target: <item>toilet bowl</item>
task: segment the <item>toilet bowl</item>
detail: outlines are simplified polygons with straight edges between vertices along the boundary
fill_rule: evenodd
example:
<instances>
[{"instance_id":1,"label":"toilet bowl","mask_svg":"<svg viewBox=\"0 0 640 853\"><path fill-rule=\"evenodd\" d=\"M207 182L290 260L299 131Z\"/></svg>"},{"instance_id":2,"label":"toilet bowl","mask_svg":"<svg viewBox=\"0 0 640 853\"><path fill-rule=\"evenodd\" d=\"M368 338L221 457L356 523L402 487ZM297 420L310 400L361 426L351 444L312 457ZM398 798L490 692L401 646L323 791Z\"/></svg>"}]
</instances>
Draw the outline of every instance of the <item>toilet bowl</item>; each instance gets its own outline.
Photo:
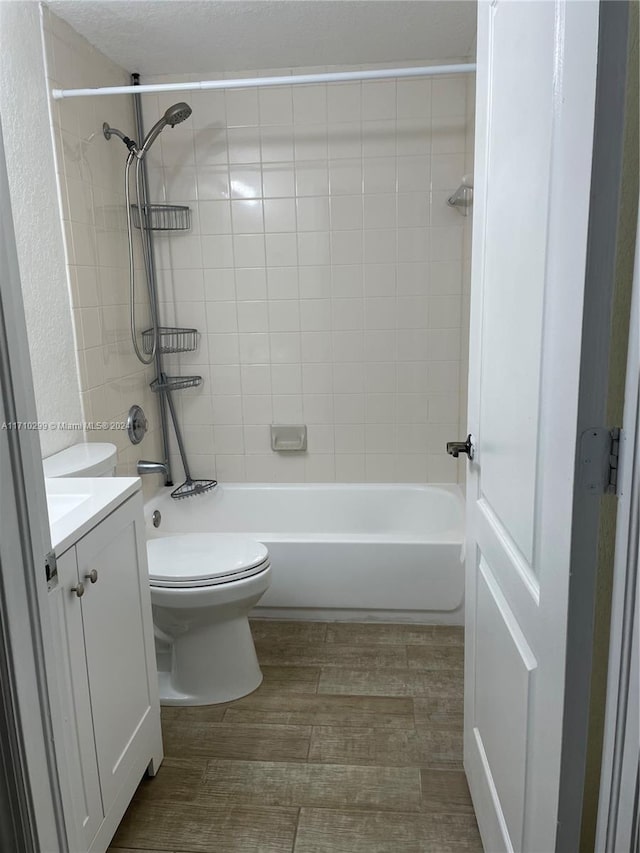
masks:
<instances>
[{"instance_id":1,"label":"toilet bowl","mask_svg":"<svg viewBox=\"0 0 640 853\"><path fill-rule=\"evenodd\" d=\"M150 538L147 545L158 671L160 702L167 705L203 705L231 701L252 692L260 685L262 678L247 616L270 585L271 572L268 550L261 544L241 535L192 533L184 536L164 536ZM45 477L88 477L111 476L115 474L116 446L105 443L76 444L42 461Z\"/></svg>"},{"instance_id":2,"label":"toilet bowl","mask_svg":"<svg viewBox=\"0 0 640 853\"><path fill-rule=\"evenodd\" d=\"M262 678L249 625L248 614L270 585L271 573L268 550L261 544L241 535L194 533L150 539L147 544L153 613L159 672L159 687L161 702L167 705L200 705L227 702L248 694L260 685Z\"/></svg>"}]
</instances>

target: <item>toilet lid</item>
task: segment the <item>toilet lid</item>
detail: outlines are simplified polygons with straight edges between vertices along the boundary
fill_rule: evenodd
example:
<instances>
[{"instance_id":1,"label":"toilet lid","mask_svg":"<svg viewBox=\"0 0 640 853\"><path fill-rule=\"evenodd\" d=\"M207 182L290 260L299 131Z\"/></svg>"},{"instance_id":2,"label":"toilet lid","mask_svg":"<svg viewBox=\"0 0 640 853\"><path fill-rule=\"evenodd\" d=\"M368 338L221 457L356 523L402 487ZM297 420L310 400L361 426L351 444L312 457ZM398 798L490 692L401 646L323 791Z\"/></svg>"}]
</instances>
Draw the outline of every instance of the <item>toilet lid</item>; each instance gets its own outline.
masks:
<instances>
[{"instance_id":1,"label":"toilet lid","mask_svg":"<svg viewBox=\"0 0 640 853\"><path fill-rule=\"evenodd\" d=\"M147 543L150 582L152 586L173 587L183 587L206 586L233 581L256 574L269 566L269 556L267 548L262 544L249 538L232 534L195 534L190 534L150 539Z\"/></svg>"}]
</instances>

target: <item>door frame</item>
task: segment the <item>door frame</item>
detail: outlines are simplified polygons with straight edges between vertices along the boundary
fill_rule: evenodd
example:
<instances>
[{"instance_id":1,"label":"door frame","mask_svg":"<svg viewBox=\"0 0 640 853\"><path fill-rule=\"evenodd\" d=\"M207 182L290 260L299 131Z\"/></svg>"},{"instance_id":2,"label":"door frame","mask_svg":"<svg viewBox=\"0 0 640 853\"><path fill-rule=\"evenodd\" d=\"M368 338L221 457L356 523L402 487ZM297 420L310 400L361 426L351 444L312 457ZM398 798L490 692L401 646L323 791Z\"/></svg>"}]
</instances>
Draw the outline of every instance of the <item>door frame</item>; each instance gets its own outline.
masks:
<instances>
[{"instance_id":1,"label":"door frame","mask_svg":"<svg viewBox=\"0 0 640 853\"><path fill-rule=\"evenodd\" d=\"M0 713L4 729L0 744L0 756L5 784L0 788L3 848L21 853L47 851L66 853L68 846L62 803L61 785L65 777L64 755L54 747L54 728L58 728L61 714L52 661L53 635L48 611L45 559L51 548L38 430L2 428L2 424L14 422L37 422L37 418L1 125L0 127L0 542Z\"/></svg>"},{"instance_id":2,"label":"door frame","mask_svg":"<svg viewBox=\"0 0 640 853\"><path fill-rule=\"evenodd\" d=\"M640 221L637 230L629 344L625 396L625 407L619 471L620 481L620 498L617 525L605 729L596 842L596 850L603 853L613 853L618 849L631 849L632 838L638 845L638 761L639 757L638 730L640 715L640 636L640 572L639 561L640 533Z\"/></svg>"},{"instance_id":3,"label":"door frame","mask_svg":"<svg viewBox=\"0 0 640 853\"><path fill-rule=\"evenodd\" d=\"M623 173L629 18L629 2L606 2L599 3L599 26L594 139L584 304L575 468L565 681L565 693L556 851L580 850L589 741L594 658L595 616L602 556L599 550L602 518L607 502L617 502L616 494L595 494L581 485L582 474L580 436L592 428L610 428L621 425L606 422L610 385L610 358Z\"/></svg>"}]
</instances>

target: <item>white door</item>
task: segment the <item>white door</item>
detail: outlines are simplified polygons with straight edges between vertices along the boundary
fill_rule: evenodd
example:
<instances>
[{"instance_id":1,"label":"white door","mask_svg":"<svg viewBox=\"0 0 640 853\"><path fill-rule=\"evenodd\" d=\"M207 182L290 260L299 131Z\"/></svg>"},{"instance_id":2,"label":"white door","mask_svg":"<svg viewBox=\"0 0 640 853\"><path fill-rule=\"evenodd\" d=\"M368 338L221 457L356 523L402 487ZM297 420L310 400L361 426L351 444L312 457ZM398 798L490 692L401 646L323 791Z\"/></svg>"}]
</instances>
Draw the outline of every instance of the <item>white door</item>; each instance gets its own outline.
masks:
<instances>
[{"instance_id":1,"label":"white door","mask_svg":"<svg viewBox=\"0 0 640 853\"><path fill-rule=\"evenodd\" d=\"M476 143L470 358L469 429L475 440L475 457L468 467L467 495L465 721L465 766L485 849L491 853L510 850L554 853L560 768L575 438L593 134L599 3L491 1L479 4Z\"/></svg>"}]
</instances>

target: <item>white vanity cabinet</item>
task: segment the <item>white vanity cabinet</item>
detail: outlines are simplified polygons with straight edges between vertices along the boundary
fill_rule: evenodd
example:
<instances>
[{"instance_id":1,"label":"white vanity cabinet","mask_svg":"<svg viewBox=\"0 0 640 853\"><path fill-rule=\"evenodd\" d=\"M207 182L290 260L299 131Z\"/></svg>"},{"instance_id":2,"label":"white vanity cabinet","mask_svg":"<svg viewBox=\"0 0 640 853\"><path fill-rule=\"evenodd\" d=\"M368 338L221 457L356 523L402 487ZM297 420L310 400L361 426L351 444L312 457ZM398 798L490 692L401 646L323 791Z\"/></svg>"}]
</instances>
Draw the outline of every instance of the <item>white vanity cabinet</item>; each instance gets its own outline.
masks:
<instances>
[{"instance_id":1,"label":"white vanity cabinet","mask_svg":"<svg viewBox=\"0 0 640 853\"><path fill-rule=\"evenodd\" d=\"M63 746L70 771L69 778L63 781L63 797L72 853L104 853L146 769L153 775L162 759L162 748L156 667L141 494L137 493L124 501L57 558L57 584L50 589L49 600L58 634L56 664L63 695L65 727Z\"/></svg>"}]
</instances>

